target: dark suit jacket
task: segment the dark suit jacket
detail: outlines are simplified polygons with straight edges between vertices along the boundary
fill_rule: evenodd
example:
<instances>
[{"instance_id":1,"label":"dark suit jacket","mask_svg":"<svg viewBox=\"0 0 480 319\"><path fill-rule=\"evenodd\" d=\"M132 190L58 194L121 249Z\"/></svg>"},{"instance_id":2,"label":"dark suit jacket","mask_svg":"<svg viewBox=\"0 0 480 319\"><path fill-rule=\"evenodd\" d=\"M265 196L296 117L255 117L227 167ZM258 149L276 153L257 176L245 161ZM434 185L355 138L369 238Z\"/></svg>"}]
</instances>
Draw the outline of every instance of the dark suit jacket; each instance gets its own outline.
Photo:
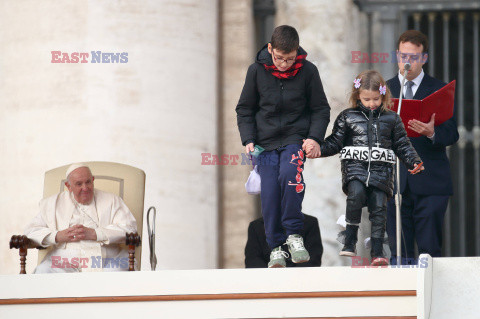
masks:
<instances>
[{"instance_id":1,"label":"dark suit jacket","mask_svg":"<svg viewBox=\"0 0 480 319\"><path fill-rule=\"evenodd\" d=\"M459 137L456 120L456 106L453 117L440 125L434 127L435 133L434 142L425 136L410 138L412 144L423 161L425 169L422 173L415 175L409 174L405 166L401 163L400 185L402 194L404 192L407 184L412 193L420 195L453 195L452 181L449 162L446 152L446 147L455 143ZM425 73L424 77L413 98L419 100L423 99L447 84L432 77ZM400 82L397 75L386 82L394 98L398 98L400 93Z\"/></svg>"},{"instance_id":2,"label":"dark suit jacket","mask_svg":"<svg viewBox=\"0 0 480 319\"><path fill-rule=\"evenodd\" d=\"M259 218L251 222L248 229L248 238L245 250L245 264L246 268L267 268L271 251L267 243L266 238L263 218ZM304 239L304 245L310 255L310 261L305 263L297 264L292 263L290 259L287 259L287 267L310 267L321 266L321 259L323 252L323 247L317 218L309 215L304 214L304 230L300 233ZM288 252L287 248L283 249Z\"/></svg>"}]
</instances>

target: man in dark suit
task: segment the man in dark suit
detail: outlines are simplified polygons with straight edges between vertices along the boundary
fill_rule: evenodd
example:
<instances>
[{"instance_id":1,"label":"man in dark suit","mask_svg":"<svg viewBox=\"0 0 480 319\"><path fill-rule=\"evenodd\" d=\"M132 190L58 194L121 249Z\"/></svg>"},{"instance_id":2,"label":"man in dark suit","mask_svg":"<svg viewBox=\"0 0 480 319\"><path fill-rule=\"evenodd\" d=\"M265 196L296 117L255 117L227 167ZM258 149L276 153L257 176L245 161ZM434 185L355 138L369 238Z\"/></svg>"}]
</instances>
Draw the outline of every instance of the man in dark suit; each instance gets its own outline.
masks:
<instances>
[{"instance_id":1,"label":"man in dark suit","mask_svg":"<svg viewBox=\"0 0 480 319\"><path fill-rule=\"evenodd\" d=\"M403 237L402 248L402 258L407 258L407 263L411 263L414 258L414 244L416 240L419 254L427 253L434 257L441 257L443 221L449 198L453 193L452 181L449 162L446 152L446 147L455 143L459 138L454 110L454 116L440 125L434 126L435 113L427 124L416 120L410 120L407 127L423 136L409 138L424 163L425 171L416 175L407 174L405 166L401 163L400 172L400 189L402 196L401 212ZM443 87L445 83L430 76L424 72L422 68L427 59L428 39L423 33L415 30L408 30L401 35L398 41L397 50L399 73L387 82L393 97L398 98L403 77L405 63L410 62L411 68L406 77L404 92L404 98L421 100ZM396 232L395 203L392 198L388 203L387 216L387 230L392 256L396 256Z\"/></svg>"},{"instance_id":2,"label":"man in dark suit","mask_svg":"<svg viewBox=\"0 0 480 319\"><path fill-rule=\"evenodd\" d=\"M271 250L268 245L266 240L263 217L251 222L248 229L248 238L245 250L245 268L267 268L270 258ZM304 245L310 255L310 261L303 263L293 263L290 259L286 259L286 267L313 267L321 265L321 259L323 252L323 247L317 218L309 215L303 214L304 218L304 228L301 234L304 239ZM287 251L287 250L282 247L283 250Z\"/></svg>"}]
</instances>

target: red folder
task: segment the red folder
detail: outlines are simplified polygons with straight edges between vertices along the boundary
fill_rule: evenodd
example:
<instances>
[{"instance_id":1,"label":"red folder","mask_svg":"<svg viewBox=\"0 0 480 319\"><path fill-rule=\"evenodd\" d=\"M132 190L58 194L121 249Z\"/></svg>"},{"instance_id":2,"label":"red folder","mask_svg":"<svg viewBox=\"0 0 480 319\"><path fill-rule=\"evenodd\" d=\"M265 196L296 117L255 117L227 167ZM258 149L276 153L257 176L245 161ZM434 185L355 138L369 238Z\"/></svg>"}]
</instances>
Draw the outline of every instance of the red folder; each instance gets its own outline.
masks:
<instances>
[{"instance_id":1,"label":"red folder","mask_svg":"<svg viewBox=\"0 0 480 319\"><path fill-rule=\"evenodd\" d=\"M415 119L425 123L429 122L433 113L435 113L435 126L439 125L451 118L453 116L454 106L455 87L456 81L454 80L422 100L404 99L402 101L401 113L400 114L403 123L409 137L417 137L422 136L408 128L408 122L413 119ZM394 104L391 109L392 111L397 112L399 100L400 99L394 98L392 100Z\"/></svg>"}]
</instances>

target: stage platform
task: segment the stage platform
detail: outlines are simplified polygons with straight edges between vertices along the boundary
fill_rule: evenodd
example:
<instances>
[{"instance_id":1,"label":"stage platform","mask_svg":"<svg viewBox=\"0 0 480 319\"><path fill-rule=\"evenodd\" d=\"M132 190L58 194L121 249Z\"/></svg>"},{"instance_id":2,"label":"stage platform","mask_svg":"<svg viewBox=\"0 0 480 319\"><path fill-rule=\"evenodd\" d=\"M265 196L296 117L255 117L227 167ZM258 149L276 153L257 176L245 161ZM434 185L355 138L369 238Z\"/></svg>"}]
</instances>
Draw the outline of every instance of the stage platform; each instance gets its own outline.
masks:
<instances>
[{"instance_id":1,"label":"stage platform","mask_svg":"<svg viewBox=\"0 0 480 319\"><path fill-rule=\"evenodd\" d=\"M81 318L144 318L151 316L162 318L390 318L480 318L480 280L480 258L431 258L425 255L421 267L388 267L384 268L346 267L299 268L277 269L240 269L122 272L34 275L0 275L0 318L50 318L66 317L70 319Z\"/></svg>"}]
</instances>

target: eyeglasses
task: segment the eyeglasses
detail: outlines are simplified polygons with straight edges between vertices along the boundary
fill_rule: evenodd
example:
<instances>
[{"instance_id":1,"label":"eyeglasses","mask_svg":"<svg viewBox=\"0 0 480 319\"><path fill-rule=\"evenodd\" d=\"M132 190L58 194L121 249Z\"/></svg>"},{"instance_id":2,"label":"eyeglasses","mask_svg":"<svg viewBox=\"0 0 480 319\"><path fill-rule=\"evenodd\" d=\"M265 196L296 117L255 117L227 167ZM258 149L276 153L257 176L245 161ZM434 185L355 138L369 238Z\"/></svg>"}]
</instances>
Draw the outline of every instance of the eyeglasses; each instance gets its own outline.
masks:
<instances>
[{"instance_id":1,"label":"eyeglasses","mask_svg":"<svg viewBox=\"0 0 480 319\"><path fill-rule=\"evenodd\" d=\"M274 61L281 63L292 64L296 61L296 56L291 58L285 59L277 57L272 51L272 54Z\"/></svg>"},{"instance_id":2,"label":"eyeglasses","mask_svg":"<svg viewBox=\"0 0 480 319\"><path fill-rule=\"evenodd\" d=\"M397 58L399 62L406 63L406 62L415 63L419 62L422 63L426 63L427 61L426 62L427 57L425 53L420 53L416 54L412 53L403 53L397 50Z\"/></svg>"}]
</instances>

